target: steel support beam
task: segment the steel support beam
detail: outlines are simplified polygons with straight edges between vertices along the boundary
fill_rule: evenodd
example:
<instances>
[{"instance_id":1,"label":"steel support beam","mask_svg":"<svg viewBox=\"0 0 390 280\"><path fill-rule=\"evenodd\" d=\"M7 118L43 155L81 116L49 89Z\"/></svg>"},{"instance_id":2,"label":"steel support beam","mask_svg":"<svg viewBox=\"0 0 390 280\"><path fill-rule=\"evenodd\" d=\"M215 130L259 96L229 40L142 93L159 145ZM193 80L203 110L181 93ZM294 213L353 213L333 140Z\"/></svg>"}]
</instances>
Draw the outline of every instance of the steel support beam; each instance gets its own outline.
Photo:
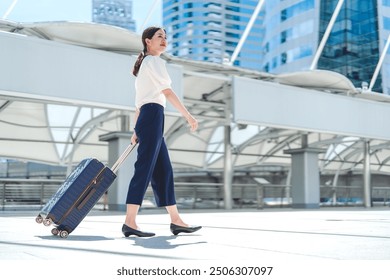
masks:
<instances>
[{"instance_id":1,"label":"steel support beam","mask_svg":"<svg viewBox=\"0 0 390 280\"><path fill-rule=\"evenodd\" d=\"M373 88L377 79L379 72L382 66L383 62L385 58L389 47L390 41L390 33L387 39L387 40L387 41L384 48L382 52L378 63L375 70L369 86L368 91L372 91Z\"/></svg>"},{"instance_id":2,"label":"steel support beam","mask_svg":"<svg viewBox=\"0 0 390 280\"><path fill-rule=\"evenodd\" d=\"M245 29L243 34L238 43L236 47L228 64L230 65L234 65L233 64L237 58L240 51L248 36L250 31L253 26L256 19L265 1L266 0L260 0L257 5Z\"/></svg>"},{"instance_id":3,"label":"steel support beam","mask_svg":"<svg viewBox=\"0 0 390 280\"><path fill-rule=\"evenodd\" d=\"M335 22L339 13L344 2L344 0L339 0L334 12L329 23L319 46L317 50L310 68L310 70L313 70L317 68L317 64L321 54L328 39Z\"/></svg>"}]
</instances>

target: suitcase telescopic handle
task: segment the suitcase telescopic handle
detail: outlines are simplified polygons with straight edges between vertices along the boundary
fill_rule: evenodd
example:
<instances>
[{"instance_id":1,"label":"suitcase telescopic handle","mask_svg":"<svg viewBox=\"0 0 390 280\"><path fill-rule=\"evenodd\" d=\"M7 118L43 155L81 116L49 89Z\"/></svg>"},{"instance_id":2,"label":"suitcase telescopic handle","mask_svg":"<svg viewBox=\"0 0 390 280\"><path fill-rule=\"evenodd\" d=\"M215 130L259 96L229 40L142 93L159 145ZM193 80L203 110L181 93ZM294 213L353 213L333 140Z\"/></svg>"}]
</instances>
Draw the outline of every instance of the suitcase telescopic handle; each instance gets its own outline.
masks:
<instances>
[{"instance_id":1,"label":"suitcase telescopic handle","mask_svg":"<svg viewBox=\"0 0 390 280\"><path fill-rule=\"evenodd\" d=\"M134 149L137 146L138 142L134 144L130 144L121 155L118 159L113 165L111 169L114 172L112 173L116 173L121 165L126 159Z\"/></svg>"}]
</instances>

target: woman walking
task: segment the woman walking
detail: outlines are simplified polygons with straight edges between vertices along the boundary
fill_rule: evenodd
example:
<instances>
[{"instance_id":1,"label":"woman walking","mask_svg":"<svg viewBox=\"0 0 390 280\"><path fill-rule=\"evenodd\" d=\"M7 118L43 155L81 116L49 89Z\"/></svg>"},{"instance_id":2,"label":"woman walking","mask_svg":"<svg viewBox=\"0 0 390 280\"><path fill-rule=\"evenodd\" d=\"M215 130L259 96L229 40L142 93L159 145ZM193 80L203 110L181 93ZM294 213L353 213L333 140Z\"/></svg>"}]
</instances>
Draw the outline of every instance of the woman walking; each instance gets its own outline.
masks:
<instances>
[{"instance_id":1,"label":"woman walking","mask_svg":"<svg viewBox=\"0 0 390 280\"><path fill-rule=\"evenodd\" d=\"M191 115L171 88L171 80L167 72L164 60L159 57L165 51L167 44L165 30L158 27L148 27L142 34L143 49L134 65L133 74L136 78L135 84L136 94L136 105L134 134L131 139L132 144L139 143L137 160L134 166L135 168L134 174L130 182L126 201L127 207L126 218L121 231L126 237L133 235L140 237L147 237L154 236L154 233L141 231L136 222L136 218L147 188L151 182L157 206L166 208L171 220L170 229L174 235L181 233L191 233L199 230L202 226L190 226L181 219L177 207L175 198L173 172L167 148L163 137L164 127L164 110L167 100L180 112L190 125L191 131L195 131L198 126L197 120Z\"/></svg>"}]
</instances>

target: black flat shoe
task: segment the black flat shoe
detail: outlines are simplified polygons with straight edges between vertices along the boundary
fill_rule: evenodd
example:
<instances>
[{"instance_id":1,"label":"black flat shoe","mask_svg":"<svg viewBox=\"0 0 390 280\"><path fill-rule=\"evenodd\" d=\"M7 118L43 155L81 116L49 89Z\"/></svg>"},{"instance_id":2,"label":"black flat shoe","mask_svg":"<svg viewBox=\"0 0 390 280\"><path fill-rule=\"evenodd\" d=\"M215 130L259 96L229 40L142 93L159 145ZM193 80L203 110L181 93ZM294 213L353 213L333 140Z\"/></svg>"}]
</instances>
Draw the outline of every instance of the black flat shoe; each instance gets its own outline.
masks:
<instances>
[{"instance_id":1,"label":"black flat shoe","mask_svg":"<svg viewBox=\"0 0 390 280\"><path fill-rule=\"evenodd\" d=\"M176 225L171 223L170 225L170 229L171 231L174 235L178 235L180 233L192 233L197 231L201 229L203 227L199 226L185 227Z\"/></svg>"},{"instance_id":2,"label":"black flat shoe","mask_svg":"<svg viewBox=\"0 0 390 280\"><path fill-rule=\"evenodd\" d=\"M155 235L155 233L147 232L140 231L132 228L128 226L125 224L123 224L122 229L122 233L123 233L125 237L129 237L130 235L134 235L140 237L150 237Z\"/></svg>"}]
</instances>

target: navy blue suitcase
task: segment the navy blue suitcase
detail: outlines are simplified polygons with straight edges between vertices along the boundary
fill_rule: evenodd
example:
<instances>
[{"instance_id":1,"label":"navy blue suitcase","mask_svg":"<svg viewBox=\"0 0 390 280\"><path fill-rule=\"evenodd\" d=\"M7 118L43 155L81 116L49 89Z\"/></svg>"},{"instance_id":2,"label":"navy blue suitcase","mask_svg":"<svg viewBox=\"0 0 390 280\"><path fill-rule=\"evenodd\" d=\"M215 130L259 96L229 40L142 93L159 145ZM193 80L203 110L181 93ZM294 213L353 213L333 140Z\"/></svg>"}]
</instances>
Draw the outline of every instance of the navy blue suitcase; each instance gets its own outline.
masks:
<instances>
[{"instance_id":1,"label":"navy blue suitcase","mask_svg":"<svg viewBox=\"0 0 390 280\"><path fill-rule=\"evenodd\" d=\"M81 161L71 174L70 174L52 197L42 209L36 218L36 223L42 223L46 226L50 226L53 222L56 226L51 231L53 235L58 235L65 239L81 222L105 193L116 178L116 172L121 164L131 152L136 145L130 145L113 166L111 169L96 159L92 158L85 159Z\"/></svg>"}]
</instances>

